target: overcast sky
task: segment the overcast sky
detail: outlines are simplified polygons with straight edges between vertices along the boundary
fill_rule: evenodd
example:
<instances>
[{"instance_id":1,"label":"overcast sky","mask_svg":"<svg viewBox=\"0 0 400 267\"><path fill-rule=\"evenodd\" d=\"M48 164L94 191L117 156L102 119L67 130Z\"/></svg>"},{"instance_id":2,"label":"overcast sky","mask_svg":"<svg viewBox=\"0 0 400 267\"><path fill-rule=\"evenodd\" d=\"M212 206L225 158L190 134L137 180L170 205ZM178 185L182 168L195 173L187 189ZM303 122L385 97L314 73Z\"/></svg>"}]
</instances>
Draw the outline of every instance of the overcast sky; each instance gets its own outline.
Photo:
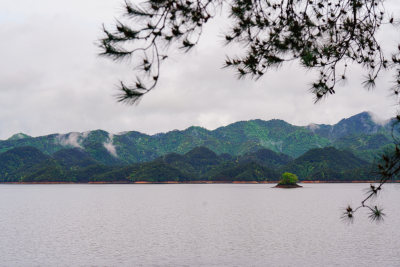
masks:
<instances>
[{"instance_id":1,"label":"overcast sky","mask_svg":"<svg viewBox=\"0 0 400 267\"><path fill-rule=\"evenodd\" d=\"M239 120L260 119L266 120L278 118L296 125L306 125L310 123L320 123L333 124L342 118L351 116L363 111L370 111L384 119L395 115L397 108L389 90L392 76L383 74L376 89L368 92L360 86L362 74L356 67L350 74L352 79L344 86L337 87L336 94L317 104L313 104L313 95L307 92L314 73L306 72L293 63L276 72L270 72L258 81L236 79L233 70L221 69L226 53L221 38L226 21L219 20L207 26L199 46L189 54L173 53L170 60L163 65L161 78L156 90L145 96L138 106L129 106L117 103L114 97L118 80L132 77L129 66L115 63L97 56L99 50L94 43L101 35L101 24L112 25L113 21L121 12L122 0L0 0L0 139L5 139L17 132L22 132L33 136L100 129L115 133L130 130L152 133L163 132L175 129L184 129L192 125L213 129ZM400 40L398 32L386 28L380 35L387 47L396 47ZM390 11L399 14L400 3L390 5Z\"/></svg>"}]
</instances>

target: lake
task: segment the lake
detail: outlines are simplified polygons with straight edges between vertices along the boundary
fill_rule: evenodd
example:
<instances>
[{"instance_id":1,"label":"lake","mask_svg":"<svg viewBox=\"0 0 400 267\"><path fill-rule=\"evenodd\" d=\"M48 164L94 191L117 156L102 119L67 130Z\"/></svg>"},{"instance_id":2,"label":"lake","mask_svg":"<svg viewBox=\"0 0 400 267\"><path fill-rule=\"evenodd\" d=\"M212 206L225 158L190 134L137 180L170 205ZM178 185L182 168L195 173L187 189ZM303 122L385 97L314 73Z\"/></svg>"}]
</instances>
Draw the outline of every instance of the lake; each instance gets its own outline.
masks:
<instances>
[{"instance_id":1,"label":"lake","mask_svg":"<svg viewBox=\"0 0 400 267\"><path fill-rule=\"evenodd\" d=\"M341 209L349 203L358 204L365 194L363 190L369 184L303 184L304 188L296 189L274 189L271 184L165 184L105 185L63 184L57 185L0 185L0 266L195 266L400 266L400 184L387 184L377 202L384 205L387 216L383 224L370 223L365 213L358 214L353 224L346 224L340 220Z\"/></svg>"}]
</instances>

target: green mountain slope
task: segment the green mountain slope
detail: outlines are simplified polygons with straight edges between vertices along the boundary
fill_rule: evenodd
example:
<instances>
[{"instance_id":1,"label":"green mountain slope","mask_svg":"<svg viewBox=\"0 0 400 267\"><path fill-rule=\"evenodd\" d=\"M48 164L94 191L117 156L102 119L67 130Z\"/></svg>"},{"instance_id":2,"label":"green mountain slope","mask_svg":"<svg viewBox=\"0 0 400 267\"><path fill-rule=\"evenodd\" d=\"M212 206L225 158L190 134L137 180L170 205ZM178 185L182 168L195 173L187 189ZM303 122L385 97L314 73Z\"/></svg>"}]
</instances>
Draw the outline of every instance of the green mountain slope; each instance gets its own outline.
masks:
<instances>
[{"instance_id":1,"label":"green mountain slope","mask_svg":"<svg viewBox=\"0 0 400 267\"><path fill-rule=\"evenodd\" d=\"M371 162L379 158L382 153L389 148L394 147L394 144L391 137L387 135L380 133L367 135L368 134L351 135L342 137L334 141L333 144L336 148L343 150L349 150L353 152L356 156L364 160Z\"/></svg>"},{"instance_id":2,"label":"green mountain slope","mask_svg":"<svg viewBox=\"0 0 400 267\"><path fill-rule=\"evenodd\" d=\"M50 157L46 155L39 150L33 147L18 147L10 150L1 154L0 155L0 182L10 182L19 181L20 178L23 177L27 170L28 169L36 165L44 162L50 159Z\"/></svg>"},{"instance_id":3,"label":"green mountain slope","mask_svg":"<svg viewBox=\"0 0 400 267\"><path fill-rule=\"evenodd\" d=\"M313 128L314 133L331 140L335 140L344 136L357 135L363 134L368 135L380 133L384 133L387 134L389 129L390 121L386 122L384 125L378 124L372 119L371 113L367 112L363 112L349 118L343 119L334 125L314 125Z\"/></svg>"},{"instance_id":4,"label":"green mountain slope","mask_svg":"<svg viewBox=\"0 0 400 267\"><path fill-rule=\"evenodd\" d=\"M223 165L219 167L219 171L216 172L216 169L213 170L208 179L215 181L256 181L261 182L259 181L275 180L279 179L280 173L276 170L267 168L258 164L254 162L249 162L247 163L242 163L236 164L231 167L226 166Z\"/></svg>"},{"instance_id":5,"label":"green mountain slope","mask_svg":"<svg viewBox=\"0 0 400 267\"><path fill-rule=\"evenodd\" d=\"M163 162L159 161L153 161L155 162L142 163L139 168L132 172L129 177L133 181L141 181L156 182L179 181L183 181L188 180L188 177L179 170Z\"/></svg>"},{"instance_id":6,"label":"green mountain slope","mask_svg":"<svg viewBox=\"0 0 400 267\"><path fill-rule=\"evenodd\" d=\"M69 176L66 168L53 159L48 159L44 161L29 167L23 170L20 177L19 181L24 182L73 182L74 180Z\"/></svg>"},{"instance_id":7,"label":"green mountain slope","mask_svg":"<svg viewBox=\"0 0 400 267\"><path fill-rule=\"evenodd\" d=\"M349 181L354 180L371 179L373 175L370 172L372 167L371 164L357 157L349 151L342 151L332 147L326 147L328 148L314 149L307 152L303 155L289 163L282 169L289 172L294 173L302 180L345 180Z\"/></svg>"},{"instance_id":8,"label":"green mountain slope","mask_svg":"<svg viewBox=\"0 0 400 267\"><path fill-rule=\"evenodd\" d=\"M19 133L15 134L6 140L13 141L14 141L27 138L32 138L32 137L23 133Z\"/></svg>"},{"instance_id":9,"label":"green mountain slope","mask_svg":"<svg viewBox=\"0 0 400 267\"><path fill-rule=\"evenodd\" d=\"M83 150L79 148L72 148L68 149L64 149L60 150L52 155L52 157L62 165L68 168L80 168L89 167L87 166L98 164L99 162L93 159L88 153Z\"/></svg>"},{"instance_id":10,"label":"green mountain slope","mask_svg":"<svg viewBox=\"0 0 400 267\"><path fill-rule=\"evenodd\" d=\"M281 153L277 153L271 150L267 149L261 149L259 150L251 153L247 153L243 155L238 156L238 157L237 161L242 164L242 163L246 163L253 162L265 167L273 169L276 169L281 167L285 165L291 161L292 159L291 157Z\"/></svg>"}]
</instances>

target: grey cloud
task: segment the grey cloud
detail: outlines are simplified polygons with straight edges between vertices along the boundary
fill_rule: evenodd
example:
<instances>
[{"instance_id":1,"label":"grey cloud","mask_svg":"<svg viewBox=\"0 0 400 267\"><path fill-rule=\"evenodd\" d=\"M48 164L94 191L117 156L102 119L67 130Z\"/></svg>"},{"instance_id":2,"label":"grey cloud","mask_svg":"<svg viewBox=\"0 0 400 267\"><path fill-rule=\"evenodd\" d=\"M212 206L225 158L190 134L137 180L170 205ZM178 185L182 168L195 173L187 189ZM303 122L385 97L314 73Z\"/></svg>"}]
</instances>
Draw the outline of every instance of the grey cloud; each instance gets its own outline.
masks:
<instances>
[{"instance_id":1,"label":"grey cloud","mask_svg":"<svg viewBox=\"0 0 400 267\"><path fill-rule=\"evenodd\" d=\"M380 116L372 112L369 112L370 115L372 120L377 124L382 125L382 126L387 125L387 123L391 120L389 119L380 117Z\"/></svg>"},{"instance_id":2,"label":"grey cloud","mask_svg":"<svg viewBox=\"0 0 400 267\"><path fill-rule=\"evenodd\" d=\"M74 132L67 134L61 134L56 136L56 142L63 146L70 146L78 148L83 148L81 144L83 140L83 139L87 137L87 134L86 136L80 133Z\"/></svg>"}]
</instances>

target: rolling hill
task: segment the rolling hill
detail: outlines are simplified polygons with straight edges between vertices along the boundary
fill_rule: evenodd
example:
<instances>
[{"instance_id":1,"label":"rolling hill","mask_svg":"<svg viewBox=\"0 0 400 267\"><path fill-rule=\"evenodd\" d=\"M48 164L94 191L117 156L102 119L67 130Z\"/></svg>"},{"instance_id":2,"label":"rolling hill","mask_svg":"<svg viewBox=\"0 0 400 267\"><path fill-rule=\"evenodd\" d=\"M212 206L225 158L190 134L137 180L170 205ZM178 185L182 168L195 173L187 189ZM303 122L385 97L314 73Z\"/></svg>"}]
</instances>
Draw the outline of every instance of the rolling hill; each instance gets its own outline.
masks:
<instances>
[{"instance_id":1,"label":"rolling hill","mask_svg":"<svg viewBox=\"0 0 400 267\"><path fill-rule=\"evenodd\" d=\"M170 181L179 182L206 180L230 182L235 181L277 181L283 172L289 171L297 174L301 180L341 181L360 180L371 180L373 176L369 172L371 164L357 157L349 151L345 151L330 147L310 150L298 158L294 159L267 149L261 149L255 152L239 156L232 156L225 154L218 154L205 147L197 147L184 154L171 153L148 162L116 166L107 166L93 159L87 152L77 148L61 150L49 156L32 147L20 147L0 154L0 182L135 182L139 181L156 182L166 182Z\"/></svg>"}]
</instances>

